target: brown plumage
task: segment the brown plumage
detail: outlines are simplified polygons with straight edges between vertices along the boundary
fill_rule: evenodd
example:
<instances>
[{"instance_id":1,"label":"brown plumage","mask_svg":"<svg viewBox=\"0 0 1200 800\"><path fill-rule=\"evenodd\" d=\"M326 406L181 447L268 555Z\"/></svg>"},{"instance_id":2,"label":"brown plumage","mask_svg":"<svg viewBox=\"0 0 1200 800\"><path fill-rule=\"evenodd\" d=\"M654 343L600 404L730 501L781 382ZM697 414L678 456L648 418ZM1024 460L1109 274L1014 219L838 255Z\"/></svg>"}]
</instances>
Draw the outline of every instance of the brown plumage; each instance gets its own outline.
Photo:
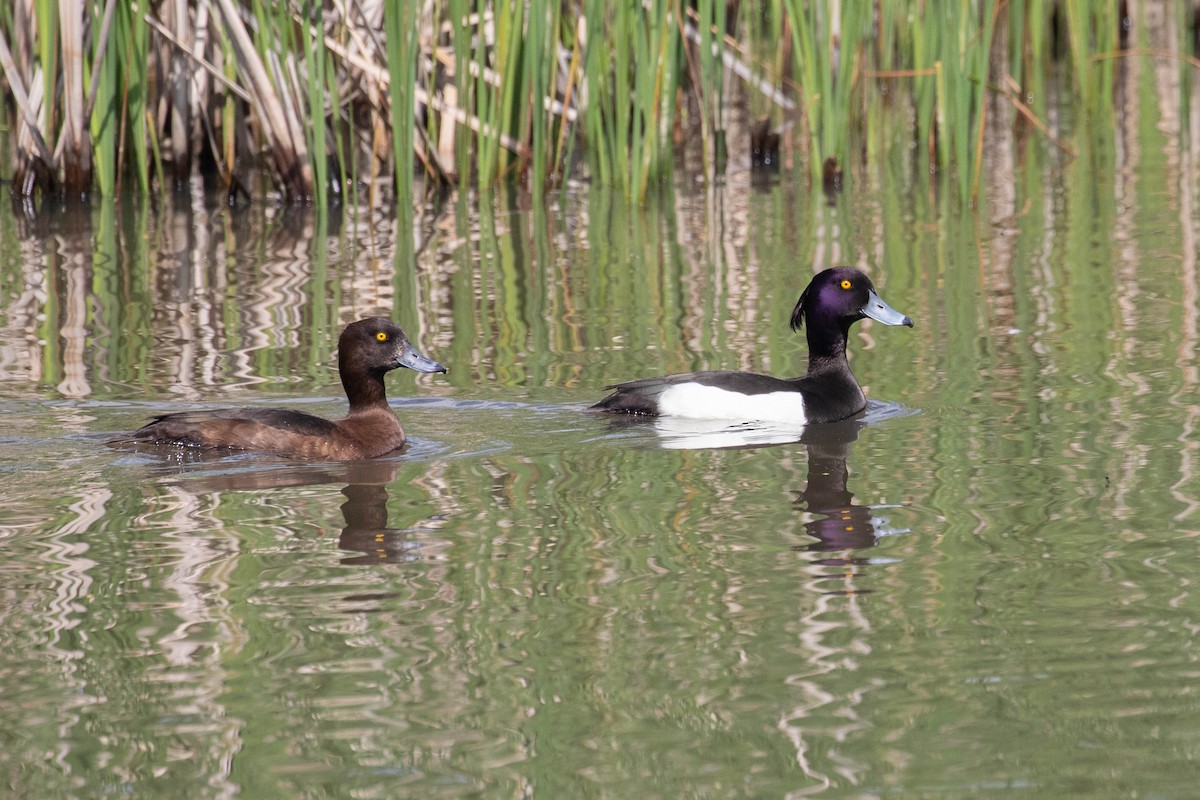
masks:
<instances>
[{"instance_id":1,"label":"brown plumage","mask_svg":"<svg viewBox=\"0 0 1200 800\"><path fill-rule=\"evenodd\" d=\"M399 421L387 402L383 377L390 370L404 366L420 372L447 372L446 368L418 353L398 326L385 318L371 317L348 325L339 338L338 350L339 372L350 406L348 416L333 421L295 410L276 408L236 408L205 411L190 411L161 415L139 430L109 440L110 446L158 446L259 451L297 459L345 461L378 457L403 446L406 437Z\"/></svg>"}]
</instances>

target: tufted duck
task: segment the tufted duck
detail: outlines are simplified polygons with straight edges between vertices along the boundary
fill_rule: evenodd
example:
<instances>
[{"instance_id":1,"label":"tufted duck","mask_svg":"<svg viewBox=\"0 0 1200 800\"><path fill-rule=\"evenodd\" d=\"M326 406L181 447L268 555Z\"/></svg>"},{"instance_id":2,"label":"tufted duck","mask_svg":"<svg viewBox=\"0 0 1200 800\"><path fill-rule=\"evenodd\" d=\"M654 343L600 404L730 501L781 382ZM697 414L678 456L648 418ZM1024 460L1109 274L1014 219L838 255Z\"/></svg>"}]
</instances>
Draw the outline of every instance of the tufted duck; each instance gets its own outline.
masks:
<instances>
[{"instance_id":1,"label":"tufted duck","mask_svg":"<svg viewBox=\"0 0 1200 800\"><path fill-rule=\"evenodd\" d=\"M808 326L809 366L805 377L782 379L759 374L730 371L708 371L649 378L608 386L613 392L591 408L609 412L702 419L725 419L742 422L781 422L799 424L836 421L851 417L864 410L867 401L846 360L846 346L849 327L866 316L887 325L914 326L911 319L887 305L875 292L870 279L858 269L837 266L817 274L803 292L792 313L791 327L798 332L806 317Z\"/></svg>"},{"instance_id":2,"label":"tufted duck","mask_svg":"<svg viewBox=\"0 0 1200 800\"><path fill-rule=\"evenodd\" d=\"M329 420L299 411L279 408L246 408L191 411L161 415L135 432L109 440L109 445L167 445L192 448L261 451L297 459L345 461L378 457L404 445L404 430L385 397L384 375L389 371L402 366L424 373L447 372L446 368L422 355L412 346L402 329L386 318L372 317L348 325L340 336L338 346L339 374L349 402L349 414L341 420Z\"/></svg>"}]
</instances>

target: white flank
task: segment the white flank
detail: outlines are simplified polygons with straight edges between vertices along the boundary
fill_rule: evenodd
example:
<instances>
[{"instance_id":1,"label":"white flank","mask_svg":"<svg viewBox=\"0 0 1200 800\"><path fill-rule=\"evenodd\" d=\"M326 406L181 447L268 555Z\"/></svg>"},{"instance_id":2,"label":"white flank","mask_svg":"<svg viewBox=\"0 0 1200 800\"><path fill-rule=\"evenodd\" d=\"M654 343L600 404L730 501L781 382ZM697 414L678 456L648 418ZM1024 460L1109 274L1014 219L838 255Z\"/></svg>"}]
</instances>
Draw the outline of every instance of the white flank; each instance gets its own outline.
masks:
<instances>
[{"instance_id":1,"label":"white flank","mask_svg":"<svg viewBox=\"0 0 1200 800\"><path fill-rule=\"evenodd\" d=\"M784 422L803 425L806 420L801 393L792 391L775 392L753 395L747 395L697 383L686 383L672 386L659 395L658 406L660 415L699 419L715 419L748 422Z\"/></svg>"}]
</instances>

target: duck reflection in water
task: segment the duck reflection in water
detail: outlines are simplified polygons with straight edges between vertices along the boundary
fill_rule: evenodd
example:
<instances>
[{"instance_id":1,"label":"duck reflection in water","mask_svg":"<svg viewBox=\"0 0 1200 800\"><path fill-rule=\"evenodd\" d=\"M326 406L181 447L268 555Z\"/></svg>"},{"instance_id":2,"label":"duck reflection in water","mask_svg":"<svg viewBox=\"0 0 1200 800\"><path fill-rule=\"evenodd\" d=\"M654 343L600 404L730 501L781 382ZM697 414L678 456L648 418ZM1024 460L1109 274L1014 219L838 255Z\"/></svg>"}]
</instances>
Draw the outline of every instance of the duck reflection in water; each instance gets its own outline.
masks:
<instances>
[{"instance_id":1,"label":"duck reflection in water","mask_svg":"<svg viewBox=\"0 0 1200 800\"><path fill-rule=\"evenodd\" d=\"M388 527L387 488L395 479L397 469L394 464L358 464L355 479L340 490L347 500L341 505L344 525L339 536L339 546L342 550L356 552L360 555L343 557L339 562L346 565L364 565L407 562L421 560L420 545L409 539L410 529Z\"/></svg>"},{"instance_id":2,"label":"duck reflection in water","mask_svg":"<svg viewBox=\"0 0 1200 800\"><path fill-rule=\"evenodd\" d=\"M347 565L367 565L416 561L422 560L421 543L411 540L411 534L427 530L420 527L400 528L388 527L388 486L396 480L400 462L378 460L318 466L297 466L287 463L277 470L262 470L203 476L181 482L189 491L197 493L243 491L257 491L311 485L344 484L341 492L346 498L340 508L344 520L337 543L341 549L355 554L341 558L340 563Z\"/></svg>"},{"instance_id":3,"label":"duck reflection in water","mask_svg":"<svg viewBox=\"0 0 1200 800\"><path fill-rule=\"evenodd\" d=\"M794 508L809 515L803 529L815 542L795 547L796 551L831 554L811 562L818 565L844 567L867 564L879 560L850 555L848 551L873 548L883 536L904 533L909 529L892 528L880 512L888 506L858 505L848 487L849 470L847 462L853 445L864 428L905 412L898 404L870 403L866 416L854 420L792 427L775 425L731 425L722 421L677 420L659 417L653 421L659 445L665 449L750 449L800 443L807 451L807 481L805 489L795 492Z\"/></svg>"},{"instance_id":4,"label":"duck reflection in water","mask_svg":"<svg viewBox=\"0 0 1200 800\"><path fill-rule=\"evenodd\" d=\"M807 488L796 492L795 508L810 513L815 517L804 525L806 533L818 541L796 549L816 552L864 549L875 546L877 538L871 507L855 504L853 495L847 487L849 472L847 464L851 444L856 441L863 424L858 422L812 426L800 437L808 452Z\"/></svg>"},{"instance_id":5,"label":"duck reflection in water","mask_svg":"<svg viewBox=\"0 0 1200 800\"><path fill-rule=\"evenodd\" d=\"M811 561L816 565L844 568L839 573L828 575L829 579L844 580L845 586L830 593L839 594L856 594L865 592L849 583L854 574L846 569L872 563L875 559L853 555L850 551L866 550L875 546L883 536L907 532L907 529L890 528L887 518L880 515L880 510L888 506L870 506L857 504L848 486L849 470L847 464L852 445L866 424L860 421L809 426L800 439L807 449L808 459L807 485L804 489L796 492L794 507L811 518L803 524L805 533L816 541L794 547L799 552L830 554Z\"/></svg>"}]
</instances>

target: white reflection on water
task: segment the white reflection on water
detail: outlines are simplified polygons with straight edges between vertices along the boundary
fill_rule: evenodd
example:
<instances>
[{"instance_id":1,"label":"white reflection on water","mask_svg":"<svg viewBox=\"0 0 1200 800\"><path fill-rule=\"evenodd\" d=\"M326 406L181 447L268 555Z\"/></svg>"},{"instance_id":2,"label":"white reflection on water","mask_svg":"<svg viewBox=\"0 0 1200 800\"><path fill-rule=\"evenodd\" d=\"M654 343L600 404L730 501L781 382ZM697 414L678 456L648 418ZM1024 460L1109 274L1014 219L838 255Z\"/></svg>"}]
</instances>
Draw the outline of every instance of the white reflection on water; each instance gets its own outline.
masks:
<instances>
[{"instance_id":1,"label":"white reflection on water","mask_svg":"<svg viewBox=\"0 0 1200 800\"><path fill-rule=\"evenodd\" d=\"M740 423L732 424L725 420L702 420L671 417L658 417L653 420L653 428L659 436L662 449L729 449L784 444L802 441L805 432L830 426L810 426L773 422ZM866 426L880 424L887 420L911 415L918 412L897 403L870 401L866 413L849 424Z\"/></svg>"},{"instance_id":2,"label":"white reflection on water","mask_svg":"<svg viewBox=\"0 0 1200 800\"><path fill-rule=\"evenodd\" d=\"M670 417L661 417L654 420L654 429L660 437L662 449L722 449L760 446L789 443L799 441L805 429L803 424L796 425L774 422L730 424L727 420L707 420Z\"/></svg>"}]
</instances>

